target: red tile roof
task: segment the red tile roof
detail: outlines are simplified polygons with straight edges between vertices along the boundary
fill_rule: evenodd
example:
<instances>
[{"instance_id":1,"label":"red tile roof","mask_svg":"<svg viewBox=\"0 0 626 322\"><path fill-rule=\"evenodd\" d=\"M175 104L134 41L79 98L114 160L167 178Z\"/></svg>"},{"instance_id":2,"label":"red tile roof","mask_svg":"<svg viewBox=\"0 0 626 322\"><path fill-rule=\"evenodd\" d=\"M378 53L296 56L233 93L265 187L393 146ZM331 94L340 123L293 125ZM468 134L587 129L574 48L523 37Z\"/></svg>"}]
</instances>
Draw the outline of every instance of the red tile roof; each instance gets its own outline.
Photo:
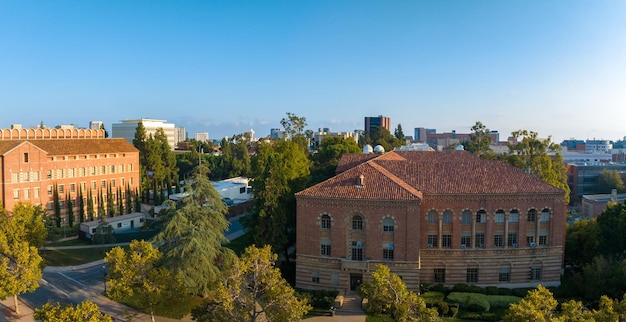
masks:
<instances>
[{"instance_id":1,"label":"red tile roof","mask_svg":"<svg viewBox=\"0 0 626 322\"><path fill-rule=\"evenodd\" d=\"M89 154L112 153L139 152L136 148L126 140L122 138L109 138L105 139L50 139L28 140L0 140L0 155L4 154L26 141L51 155L70 155Z\"/></svg>"},{"instance_id":2,"label":"red tile roof","mask_svg":"<svg viewBox=\"0 0 626 322\"><path fill-rule=\"evenodd\" d=\"M481 159L465 151L440 152L394 151L381 155L375 155L373 159L363 158L363 162L350 168L323 182L297 193L298 196L345 198L354 199L374 199L405 200L422 199L422 194L507 194L530 193L563 193L563 191L539 179L501 161L492 161ZM345 165L354 163L358 158L347 156ZM358 184L360 175L364 175L364 185L360 188Z\"/></svg>"}]
</instances>

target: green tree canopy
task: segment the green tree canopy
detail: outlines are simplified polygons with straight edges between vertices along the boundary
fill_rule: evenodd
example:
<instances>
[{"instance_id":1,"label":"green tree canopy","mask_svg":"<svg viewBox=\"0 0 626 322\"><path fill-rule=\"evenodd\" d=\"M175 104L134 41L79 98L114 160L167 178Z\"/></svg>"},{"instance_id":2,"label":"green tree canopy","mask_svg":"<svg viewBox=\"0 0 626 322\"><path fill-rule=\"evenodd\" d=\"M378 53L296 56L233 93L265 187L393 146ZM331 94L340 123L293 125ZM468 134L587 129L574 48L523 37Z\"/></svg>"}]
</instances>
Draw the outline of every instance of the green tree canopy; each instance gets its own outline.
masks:
<instances>
[{"instance_id":1,"label":"green tree canopy","mask_svg":"<svg viewBox=\"0 0 626 322\"><path fill-rule=\"evenodd\" d=\"M102 314L98 305L88 300L86 300L75 306L70 304L63 306L57 303L55 304L46 303L40 308L34 310L34 318L43 322L65 322L69 321L76 322L114 322L111 316Z\"/></svg>"},{"instance_id":2,"label":"green tree canopy","mask_svg":"<svg viewBox=\"0 0 626 322\"><path fill-rule=\"evenodd\" d=\"M339 160L344 153L351 153L356 154L361 152L361 150L357 143L352 139L335 136L336 137L325 137L320 144L317 150L317 152L310 155L310 159L312 160L311 173L313 184L323 181L333 176L337 167Z\"/></svg>"},{"instance_id":3,"label":"green tree canopy","mask_svg":"<svg viewBox=\"0 0 626 322\"><path fill-rule=\"evenodd\" d=\"M473 131L470 135L470 139L462 143L465 150L482 158L489 159L496 159L495 153L491 150L490 145L492 140L489 129L481 122L477 121L471 129Z\"/></svg>"},{"instance_id":4,"label":"green tree canopy","mask_svg":"<svg viewBox=\"0 0 626 322\"><path fill-rule=\"evenodd\" d=\"M367 310L369 314L379 315L384 314L389 314L396 321L433 321L438 319L437 309L433 308L427 308L423 299L407 289L405 284L398 275L392 273L386 265L379 264L376 270L372 274L372 280L364 282L359 288L359 292L360 296L368 300Z\"/></svg>"},{"instance_id":5,"label":"green tree canopy","mask_svg":"<svg viewBox=\"0 0 626 322\"><path fill-rule=\"evenodd\" d=\"M34 206L28 202L19 202L14 205L10 218L8 215L0 216L0 224L4 226L9 242L12 242L18 240L26 240L29 244L38 248L43 246L47 237L46 220L45 214L40 205Z\"/></svg>"},{"instance_id":6,"label":"green tree canopy","mask_svg":"<svg viewBox=\"0 0 626 322\"><path fill-rule=\"evenodd\" d=\"M154 238L161 243L160 248L163 252L165 265L173 271L182 281L186 288L195 294L206 295L219 279L220 263L232 255L229 250L224 248L221 244L228 242L224 234L229 225L225 215L228 211L221 198L207 177L208 168L202 165L197 167L185 190L186 195L182 200L183 206L174 212L172 216L165 216L164 229Z\"/></svg>"},{"instance_id":7,"label":"green tree canopy","mask_svg":"<svg viewBox=\"0 0 626 322\"><path fill-rule=\"evenodd\" d=\"M618 193L624 193L625 189L624 183L618 171L615 170L603 169L601 173L599 173L596 183L597 183L596 193L611 193L613 189L616 189Z\"/></svg>"},{"instance_id":8,"label":"green tree canopy","mask_svg":"<svg viewBox=\"0 0 626 322\"><path fill-rule=\"evenodd\" d=\"M300 321L311 308L305 300L301 300L296 297L294 289L282 278L280 270L275 267L277 255L272 253L269 245L259 248L253 245L247 248L240 259L236 260L230 269L226 270L219 284L208 302L192 311L193 319L200 322L219 321L290 321Z\"/></svg>"},{"instance_id":9,"label":"green tree canopy","mask_svg":"<svg viewBox=\"0 0 626 322\"><path fill-rule=\"evenodd\" d=\"M506 313L504 319L505 321L516 322L526 322L530 321L541 322L550 322L555 315L555 311L558 303L554 298L552 293L546 288L540 285L536 289L529 292L527 296L522 299L519 303L511 303Z\"/></svg>"},{"instance_id":10,"label":"green tree canopy","mask_svg":"<svg viewBox=\"0 0 626 322\"><path fill-rule=\"evenodd\" d=\"M398 125L394 132L394 136L398 139L404 141L405 139L405 134L403 132L401 124L398 124Z\"/></svg>"},{"instance_id":11,"label":"green tree canopy","mask_svg":"<svg viewBox=\"0 0 626 322\"><path fill-rule=\"evenodd\" d=\"M363 145L368 144L373 146L380 145L387 151L392 151L394 148L399 147L405 144L405 139L400 139L390 134L389 130L381 126L371 130L371 133L366 132L362 138Z\"/></svg>"}]
</instances>

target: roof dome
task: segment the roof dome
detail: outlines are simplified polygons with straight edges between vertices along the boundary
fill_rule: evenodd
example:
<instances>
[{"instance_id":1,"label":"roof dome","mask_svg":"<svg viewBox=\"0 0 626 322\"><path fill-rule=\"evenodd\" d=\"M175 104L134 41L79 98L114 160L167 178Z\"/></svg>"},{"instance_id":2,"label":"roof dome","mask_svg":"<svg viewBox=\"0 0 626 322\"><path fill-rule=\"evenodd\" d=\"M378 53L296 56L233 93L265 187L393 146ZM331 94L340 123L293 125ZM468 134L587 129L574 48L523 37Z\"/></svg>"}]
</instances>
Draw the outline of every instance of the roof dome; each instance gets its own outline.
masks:
<instances>
[{"instance_id":1,"label":"roof dome","mask_svg":"<svg viewBox=\"0 0 626 322\"><path fill-rule=\"evenodd\" d=\"M363 147L363 154L371 154L373 151L373 149L371 145L368 144Z\"/></svg>"},{"instance_id":2,"label":"roof dome","mask_svg":"<svg viewBox=\"0 0 626 322\"><path fill-rule=\"evenodd\" d=\"M460 144L456 147L457 152L458 151L464 151L464 146Z\"/></svg>"},{"instance_id":3,"label":"roof dome","mask_svg":"<svg viewBox=\"0 0 626 322\"><path fill-rule=\"evenodd\" d=\"M381 145L376 145L374 148L374 152L377 153L384 153L385 151L384 147Z\"/></svg>"}]
</instances>

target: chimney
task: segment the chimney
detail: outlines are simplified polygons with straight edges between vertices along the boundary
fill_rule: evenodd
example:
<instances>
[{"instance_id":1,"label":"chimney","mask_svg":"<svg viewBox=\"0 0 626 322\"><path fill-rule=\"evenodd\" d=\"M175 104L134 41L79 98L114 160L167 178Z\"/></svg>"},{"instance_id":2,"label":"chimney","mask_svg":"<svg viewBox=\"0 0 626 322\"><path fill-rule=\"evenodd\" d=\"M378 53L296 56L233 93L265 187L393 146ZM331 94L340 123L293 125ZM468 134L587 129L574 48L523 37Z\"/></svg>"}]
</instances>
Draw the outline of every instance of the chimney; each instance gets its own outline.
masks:
<instances>
[{"instance_id":1,"label":"chimney","mask_svg":"<svg viewBox=\"0 0 626 322\"><path fill-rule=\"evenodd\" d=\"M362 173L359 177L358 184L357 184L359 187L363 187L364 185L364 176Z\"/></svg>"}]
</instances>

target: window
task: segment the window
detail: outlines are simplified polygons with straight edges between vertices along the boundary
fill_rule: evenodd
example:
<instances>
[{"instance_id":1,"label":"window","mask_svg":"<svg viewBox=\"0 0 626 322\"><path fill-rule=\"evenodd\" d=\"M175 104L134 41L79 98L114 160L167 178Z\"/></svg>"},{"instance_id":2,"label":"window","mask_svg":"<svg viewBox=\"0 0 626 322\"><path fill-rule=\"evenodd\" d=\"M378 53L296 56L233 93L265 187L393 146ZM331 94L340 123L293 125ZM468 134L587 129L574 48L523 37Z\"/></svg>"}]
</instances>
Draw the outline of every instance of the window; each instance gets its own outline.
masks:
<instances>
[{"instance_id":1,"label":"window","mask_svg":"<svg viewBox=\"0 0 626 322\"><path fill-rule=\"evenodd\" d=\"M81 191L86 191L86 182L81 182L80 185Z\"/></svg>"},{"instance_id":2,"label":"window","mask_svg":"<svg viewBox=\"0 0 626 322\"><path fill-rule=\"evenodd\" d=\"M363 253L362 242L360 241L353 241L352 244L352 260L359 261L363 261Z\"/></svg>"},{"instance_id":3,"label":"window","mask_svg":"<svg viewBox=\"0 0 626 322\"><path fill-rule=\"evenodd\" d=\"M443 268L435 268L433 271L434 279L434 283L445 283L445 269Z\"/></svg>"},{"instance_id":4,"label":"window","mask_svg":"<svg viewBox=\"0 0 626 322\"><path fill-rule=\"evenodd\" d=\"M80 177L84 177L85 175L85 171L86 173L84 166L83 168L79 168L79 175Z\"/></svg>"},{"instance_id":5,"label":"window","mask_svg":"<svg viewBox=\"0 0 626 322\"><path fill-rule=\"evenodd\" d=\"M461 248L467 248L471 247L471 238L469 234L470 233L463 233L461 237Z\"/></svg>"},{"instance_id":6,"label":"window","mask_svg":"<svg viewBox=\"0 0 626 322\"><path fill-rule=\"evenodd\" d=\"M17 189L14 189L13 192L13 196L14 200L18 200L19 198L19 194L20 196L19 191L21 190Z\"/></svg>"},{"instance_id":7,"label":"window","mask_svg":"<svg viewBox=\"0 0 626 322\"><path fill-rule=\"evenodd\" d=\"M64 190L64 186L65 185L61 184L59 185L58 186L58 192L59 194L63 194L65 193Z\"/></svg>"},{"instance_id":8,"label":"window","mask_svg":"<svg viewBox=\"0 0 626 322\"><path fill-rule=\"evenodd\" d=\"M101 166L101 173L99 174L103 175L106 174L106 166Z\"/></svg>"},{"instance_id":9,"label":"window","mask_svg":"<svg viewBox=\"0 0 626 322\"><path fill-rule=\"evenodd\" d=\"M60 208L63 209L64 209L65 205L65 201L64 200L60 200L59 203Z\"/></svg>"},{"instance_id":10,"label":"window","mask_svg":"<svg viewBox=\"0 0 626 322\"><path fill-rule=\"evenodd\" d=\"M19 181L19 174L17 173L11 173L11 182L14 183L18 183Z\"/></svg>"},{"instance_id":11,"label":"window","mask_svg":"<svg viewBox=\"0 0 626 322\"><path fill-rule=\"evenodd\" d=\"M545 246L549 244L547 242L547 238L548 236L546 235L540 235L539 238L539 245Z\"/></svg>"},{"instance_id":12,"label":"window","mask_svg":"<svg viewBox=\"0 0 626 322\"><path fill-rule=\"evenodd\" d=\"M117 228L121 228L122 227L122 223L117 223Z\"/></svg>"},{"instance_id":13,"label":"window","mask_svg":"<svg viewBox=\"0 0 626 322\"><path fill-rule=\"evenodd\" d=\"M388 217L383 220L383 232L390 233L392 233L394 230L394 225L395 227L394 220L391 218Z\"/></svg>"},{"instance_id":14,"label":"window","mask_svg":"<svg viewBox=\"0 0 626 322\"><path fill-rule=\"evenodd\" d=\"M510 267L506 266L502 266L504 267L499 267L499 282L509 282L510 280Z\"/></svg>"},{"instance_id":15,"label":"window","mask_svg":"<svg viewBox=\"0 0 626 322\"><path fill-rule=\"evenodd\" d=\"M502 233L498 233L494 235L494 247L504 247L504 236Z\"/></svg>"},{"instance_id":16,"label":"window","mask_svg":"<svg viewBox=\"0 0 626 322\"><path fill-rule=\"evenodd\" d=\"M125 179L123 178L119 179L121 180L121 187L125 187Z\"/></svg>"},{"instance_id":17,"label":"window","mask_svg":"<svg viewBox=\"0 0 626 322\"><path fill-rule=\"evenodd\" d=\"M116 181L115 179L111 179L111 188L115 188L116 186Z\"/></svg>"},{"instance_id":18,"label":"window","mask_svg":"<svg viewBox=\"0 0 626 322\"><path fill-rule=\"evenodd\" d=\"M509 223L515 223L519 222L519 214L517 210L512 210L510 214L509 215Z\"/></svg>"},{"instance_id":19,"label":"window","mask_svg":"<svg viewBox=\"0 0 626 322\"><path fill-rule=\"evenodd\" d=\"M115 170L115 165L111 165L110 169L110 173L115 173L116 171L115 172L116 168Z\"/></svg>"},{"instance_id":20,"label":"window","mask_svg":"<svg viewBox=\"0 0 626 322\"><path fill-rule=\"evenodd\" d=\"M339 273L333 273L331 276L331 284L334 286L338 286L339 284Z\"/></svg>"},{"instance_id":21,"label":"window","mask_svg":"<svg viewBox=\"0 0 626 322\"><path fill-rule=\"evenodd\" d=\"M331 219L329 215L325 214L321 216L321 229L323 229L327 230L331 228Z\"/></svg>"},{"instance_id":22,"label":"window","mask_svg":"<svg viewBox=\"0 0 626 322\"><path fill-rule=\"evenodd\" d=\"M90 172L92 176L95 175L96 175L96 168L97 167L94 166L90 167Z\"/></svg>"},{"instance_id":23,"label":"window","mask_svg":"<svg viewBox=\"0 0 626 322\"><path fill-rule=\"evenodd\" d=\"M472 222L472 216L470 211L466 210L462 212L462 224L471 224Z\"/></svg>"},{"instance_id":24,"label":"window","mask_svg":"<svg viewBox=\"0 0 626 322\"><path fill-rule=\"evenodd\" d=\"M75 170L74 168L70 168L69 170L68 168L68 178L73 178L75 175Z\"/></svg>"},{"instance_id":25,"label":"window","mask_svg":"<svg viewBox=\"0 0 626 322\"><path fill-rule=\"evenodd\" d=\"M475 246L481 248L485 248L485 234L483 233L476 233L475 238Z\"/></svg>"},{"instance_id":26,"label":"window","mask_svg":"<svg viewBox=\"0 0 626 322\"><path fill-rule=\"evenodd\" d=\"M324 256L331 256L331 245L330 240L322 240L321 243L321 255Z\"/></svg>"},{"instance_id":27,"label":"window","mask_svg":"<svg viewBox=\"0 0 626 322\"><path fill-rule=\"evenodd\" d=\"M101 180L101 188L104 189L105 189L107 184L106 180Z\"/></svg>"},{"instance_id":28,"label":"window","mask_svg":"<svg viewBox=\"0 0 626 322\"><path fill-rule=\"evenodd\" d=\"M530 280L539 281L542 279L542 267L537 266L533 266L532 268L531 266L530 276Z\"/></svg>"},{"instance_id":29,"label":"window","mask_svg":"<svg viewBox=\"0 0 626 322\"><path fill-rule=\"evenodd\" d=\"M313 272L312 273L312 282L316 284L319 284L320 283L319 272L315 271Z\"/></svg>"},{"instance_id":30,"label":"window","mask_svg":"<svg viewBox=\"0 0 626 322\"><path fill-rule=\"evenodd\" d=\"M432 210L428 212L428 224L437 224L438 222L438 215L436 211Z\"/></svg>"},{"instance_id":31,"label":"window","mask_svg":"<svg viewBox=\"0 0 626 322\"><path fill-rule=\"evenodd\" d=\"M47 179L52 179L52 170L47 170Z\"/></svg>"},{"instance_id":32,"label":"window","mask_svg":"<svg viewBox=\"0 0 626 322\"><path fill-rule=\"evenodd\" d=\"M486 221L486 214L484 210L480 210L476 215L476 223L485 223Z\"/></svg>"},{"instance_id":33,"label":"window","mask_svg":"<svg viewBox=\"0 0 626 322\"><path fill-rule=\"evenodd\" d=\"M57 178L61 179L64 178L64 170L62 169L57 169Z\"/></svg>"},{"instance_id":34,"label":"window","mask_svg":"<svg viewBox=\"0 0 626 322\"><path fill-rule=\"evenodd\" d=\"M535 222L536 220L536 211L535 209L530 209L527 215L527 218L528 222Z\"/></svg>"},{"instance_id":35,"label":"window","mask_svg":"<svg viewBox=\"0 0 626 322\"><path fill-rule=\"evenodd\" d=\"M97 188L97 184L95 180L91 182L91 183L92 188L90 189L95 190Z\"/></svg>"},{"instance_id":36,"label":"window","mask_svg":"<svg viewBox=\"0 0 626 322\"><path fill-rule=\"evenodd\" d=\"M543 222L548 222L550 219L550 210L548 209L543 209L541 215L540 221Z\"/></svg>"},{"instance_id":37,"label":"window","mask_svg":"<svg viewBox=\"0 0 626 322\"><path fill-rule=\"evenodd\" d=\"M394 258L394 248L393 244L388 244L387 246L383 248L383 259L386 260L393 260Z\"/></svg>"},{"instance_id":38,"label":"window","mask_svg":"<svg viewBox=\"0 0 626 322\"><path fill-rule=\"evenodd\" d=\"M40 189L39 187L35 187L34 190L33 195L34 193L34 198L38 199L39 197L40 199Z\"/></svg>"},{"instance_id":39,"label":"window","mask_svg":"<svg viewBox=\"0 0 626 322\"><path fill-rule=\"evenodd\" d=\"M447 210L443 212L443 218L442 220L443 224L451 224L452 222L452 212L449 210Z\"/></svg>"},{"instance_id":40,"label":"window","mask_svg":"<svg viewBox=\"0 0 626 322\"><path fill-rule=\"evenodd\" d=\"M239 193L242 194L246 193L246 187L242 187L239 189Z\"/></svg>"},{"instance_id":41,"label":"window","mask_svg":"<svg viewBox=\"0 0 626 322\"><path fill-rule=\"evenodd\" d=\"M438 236L435 234L430 234L427 236L427 240L428 246L429 248L438 247L437 238Z\"/></svg>"},{"instance_id":42,"label":"window","mask_svg":"<svg viewBox=\"0 0 626 322\"><path fill-rule=\"evenodd\" d=\"M27 163L29 162L29 153L25 153L23 154L24 162Z\"/></svg>"},{"instance_id":43,"label":"window","mask_svg":"<svg viewBox=\"0 0 626 322\"><path fill-rule=\"evenodd\" d=\"M526 237L526 239L527 245L533 247L534 244L536 246L535 242L535 238L534 233L529 233Z\"/></svg>"},{"instance_id":44,"label":"window","mask_svg":"<svg viewBox=\"0 0 626 322\"><path fill-rule=\"evenodd\" d=\"M47 210L52 211L54 206L53 207L53 202L48 202L47 205Z\"/></svg>"},{"instance_id":45,"label":"window","mask_svg":"<svg viewBox=\"0 0 626 322\"><path fill-rule=\"evenodd\" d=\"M47 192L48 196L52 196L53 192L53 187L52 185L48 185L47 190Z\"/></svg>"},{"instance_id":46,"label":"window","mask_svg":"<svg viewBox=\"0 0 626 322\"><path fill-rule=\"evenodd\" d=\"M352 219L352 229L355 230L363 230L363 221L361 217L359 216L354 216Z\"/></svg>"},{"instance_id":47,"label":"window","mask_svg":"<svg viewBox=\"0 0 626 322\"><path fill-rule=\"evenodd\" d=\"M509 232L507 240L507 246L510 247L517 247L517 242L518 244L517 237L517 233L515 233Z\"/></svg>"},{"instance_id":48,"label":"window","mask_svg":"<svg viewBox=\"0 0 626 322\"><path fill-rule=\"evenodd\" d=\"M125 171L125 166L126 165L122 164L120 166L120 172L124 173Z\"/></svg>"},{"instance_id":49,"label":"window","mask_svg":"<svg viewBox=\"0 0 626 322\"><path fill-rule=\"evenodd\" d=\"M30 199L30 192L29 188L25 188L23 194L23 198L27 200Z\"/></svg>"},{"instance_id":50,"label":"window","mask_svg":"<svg viewBox=\"0 0 626 322\"><path fill-rule=\"evenodd\" d=\"M478 268L476 267L468 267L466 273L466 282L469 283L477 283L478 281Z\"/></svg>"},{"instance_id":51,"label":"window","mask_svg":"<svg viewBox=\"0 0 626 322\"><path fill-rule=\"evenodd\" d=\"M451 248L452 246L452 235L448 234L443 234L442 237L442 247L445 248Z\"/></svg>"},{"instance_id":52,"label":"window","mask_svg":"<svg viewBox=\"0 0 626 322\"><path fill-rule=\"evenodd\" d=\"M73 193L75 192L75 187L77 186L73 183L71 183L70 186L70 192Z\"/></svg>"},{"instance_id":53,"label":"window","mask_svg":"<svg viewBox=\"0 0 626 322\"><path fill-rule=\"evenodd\" d=\"M495 213L494 222L497 224L503 224L505 221L505 216L504 211L500 210L499 210Z\"/></svg>"}]
</instances>

